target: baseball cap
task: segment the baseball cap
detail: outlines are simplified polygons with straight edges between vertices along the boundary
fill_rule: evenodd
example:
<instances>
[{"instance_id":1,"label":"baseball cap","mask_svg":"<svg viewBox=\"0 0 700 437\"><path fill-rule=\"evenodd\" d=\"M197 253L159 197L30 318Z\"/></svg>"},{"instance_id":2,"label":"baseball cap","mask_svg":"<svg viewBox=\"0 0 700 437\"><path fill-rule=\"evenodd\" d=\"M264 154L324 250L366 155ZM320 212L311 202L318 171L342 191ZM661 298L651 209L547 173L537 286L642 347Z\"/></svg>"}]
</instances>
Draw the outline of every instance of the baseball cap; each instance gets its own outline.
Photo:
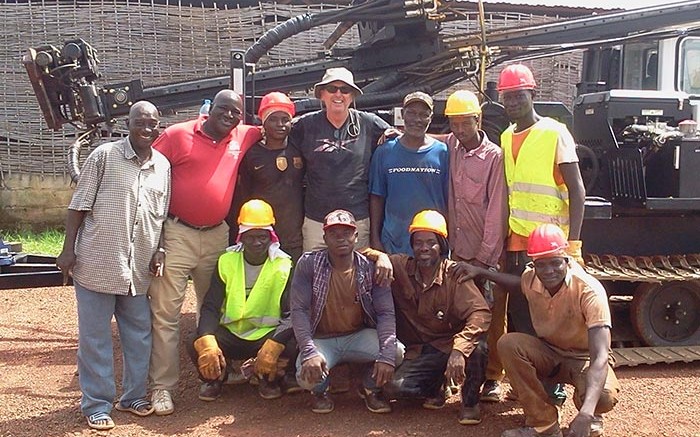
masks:
<instances>
[{"instance_id":1,"label":"baseball cap","mask_svg":"<svg viewBox=\"0 0 700 437\"><path fill-rule=\"evenodd\" d=\"M328 227L336 225L341 225L350 227L355 229L357 228L355 219L352 213L345 210L339 209L333 211L326 215L324 219L323 230L325 231Z\"/></svg>"},{"instance_id":2,"label":"baseball cap","mask_svg":"<svg viewBox=\"0 0 700 437\"><path fill-rule=\"evenodd\" d=\"M434 109L433 99L427 94L423 92L418 91L407 94L403 101L403 108L414 102L421 102L425 104L429 107L431 111Z\"/></svg>"}]
</instances>

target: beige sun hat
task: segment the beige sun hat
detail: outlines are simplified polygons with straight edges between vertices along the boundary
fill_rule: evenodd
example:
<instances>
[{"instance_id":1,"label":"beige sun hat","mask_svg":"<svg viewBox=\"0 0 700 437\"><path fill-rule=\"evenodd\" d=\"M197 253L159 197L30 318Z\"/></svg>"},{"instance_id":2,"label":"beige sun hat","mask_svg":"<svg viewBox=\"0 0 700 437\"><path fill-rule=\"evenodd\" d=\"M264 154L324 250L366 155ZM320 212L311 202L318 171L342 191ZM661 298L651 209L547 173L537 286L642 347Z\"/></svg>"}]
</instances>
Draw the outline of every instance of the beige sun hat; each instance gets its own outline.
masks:
<instances>
[{"instance_id":1,"label":"beige sun hat","mask_svg":"<svg viewBox=\"0 0 700 437\"><path fill-rule=\"evenodd\" d=\"M353 74L347 68L341 67L336 67L327 69L321 81L314 85L314 94L316 98L319 98L322 87L335 81L341 81L354 89L359 94L363 94L362 90L355 84Z\"/></svg>"}]
</instances>

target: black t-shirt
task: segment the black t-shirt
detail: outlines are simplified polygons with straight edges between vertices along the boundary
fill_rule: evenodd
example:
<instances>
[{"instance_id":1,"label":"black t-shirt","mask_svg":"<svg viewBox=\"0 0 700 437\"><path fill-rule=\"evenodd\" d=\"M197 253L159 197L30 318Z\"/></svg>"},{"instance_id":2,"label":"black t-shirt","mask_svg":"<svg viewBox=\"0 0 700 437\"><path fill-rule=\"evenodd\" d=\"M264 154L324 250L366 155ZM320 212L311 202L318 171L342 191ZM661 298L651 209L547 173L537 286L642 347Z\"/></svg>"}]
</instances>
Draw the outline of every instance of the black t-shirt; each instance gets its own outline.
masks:
<instances>
[{"instance_id":1,"label":"black t-shirt","mask_svg":"<svg viewBox=\"0 0 700 437\"><path fill-rule=\"evenodd\" d=\"M336 209L344 209L352 212L357 221L369 217L369 201L368 186L370 159L379 138L389 126L385 121L376 115L350 109L350 116L343 126L337 130L328 120L325 111L319 111L303 115L294 123L290 135L290 143L298 148L305 161L306 171L305 213L310 219L321 222L327 213Z\"/></svg>"},{"instance_id":2,"label":"black t-shirt","mask_svg":"<svg viewBox=\"0 0 700 437\"><path fill-rule=\"evenodd\" d=\"M276 150L267 149L261 143L257 143L246 152L240 164L238 185L235 192L235 211L236 219L241 205L251 199L262 199L272 206L276 221L274 227L283 249L298 248L302 247L303 199L303 159L296 149L289 146L284 149Z\"/></svg>"}]
</instances>

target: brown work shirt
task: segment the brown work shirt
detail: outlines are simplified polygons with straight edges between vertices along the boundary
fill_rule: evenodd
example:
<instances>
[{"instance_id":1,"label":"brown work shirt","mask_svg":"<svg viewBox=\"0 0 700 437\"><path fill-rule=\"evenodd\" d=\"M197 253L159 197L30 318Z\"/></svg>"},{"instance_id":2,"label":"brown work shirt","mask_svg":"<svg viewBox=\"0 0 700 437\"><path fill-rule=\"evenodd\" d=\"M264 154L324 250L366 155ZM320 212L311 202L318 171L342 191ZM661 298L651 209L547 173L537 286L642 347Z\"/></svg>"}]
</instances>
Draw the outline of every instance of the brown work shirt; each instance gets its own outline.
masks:
<instances>
[{"instance_id":1,"label":"brown work shirt","mask_svg":"<svg viewBox=\"0 0 700 437\"><path fill-rule=\"evenodd\" d=\"M440 263L433 278L422 278L415 259L403 254L390 255L395 279L392 285L392 292L395 304L397 337L406 347L406 358L413 358L419 355L423 345L430 344L437 349L448 354L454 349L460 351L465 357L469 356L475 347L480 335L488 330L491 318L489 307L476 285L471 280L460 284L445 271L454 261L443 259Z\"/></svg>"},{"instance_id":2,"label":"brown work shirt","mask_svg":"<svg viewBox=\"0 0 700 437\"><path fill-rule=\"evenodd\" d=\"M336 337L350 334L364 328L362 317L362 308L360 303L357 299L357 290L354 268L343 271L334 268L331 273L326 303L323 310L322 315L315 333L315 337L322 338Z\"/></svg>"},{"instance_id":3,"label":"brown work shirt","mask_svg":"<svg viewBox=\"0 0 700 437\"><path fill-rule=\"evenodd\" d=\"M465 260L475 259L491 267L496 267L503 248L508 226L508 205L502 149L489 140L484 132L480 131L482 138L480 145L474 149L468 150L460 144L454 134L449 134L446 139L449 151L450 173L448 204L448 236L454 255Z\"/></svg>"},{"instance_id":4,"label":"brown work shirt","mask_svg":"<svg viewBox=\"0 0 700 437\"><path fill-rule=\"evenodd\" d=\"M561 289L553 297L545 288L536 275L532 263L528 264L521 278L521 289L527 299L534 329L538 337L545 341L555 350L564 356L575 358L589 359L588 329L603 326L612 327L610 311L606 291L598 280L589 275L575 262L569 262L569 268Z\"/></svg>"}]
</instances>

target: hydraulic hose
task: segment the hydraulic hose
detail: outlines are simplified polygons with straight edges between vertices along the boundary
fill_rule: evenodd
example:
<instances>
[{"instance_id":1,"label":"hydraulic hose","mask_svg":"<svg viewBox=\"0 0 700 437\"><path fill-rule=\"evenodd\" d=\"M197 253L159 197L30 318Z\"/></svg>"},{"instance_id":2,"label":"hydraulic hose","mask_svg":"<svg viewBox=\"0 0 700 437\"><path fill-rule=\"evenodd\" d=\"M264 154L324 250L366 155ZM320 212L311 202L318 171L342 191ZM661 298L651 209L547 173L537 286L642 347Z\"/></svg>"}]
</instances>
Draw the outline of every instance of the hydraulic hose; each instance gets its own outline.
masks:
<instances>
[{"instance_id":1,"label":"hydraulic hose","mask_svg":"<svg viewBox=\"0 0 700 437\"><path fill-rule=\"evenodd\" d=\"M98 128L93 128L80 134L74 142L68 147L68 171L71 178L72 182L77 183L81 172L80 163L81 150L83 146L88 146L92 143L92 139Z\"/></svg>"},{"instance_id":2,"label":"hydraulic hose","mask_svg":"<svg viewBox=\"0 0 700 437\"><path fill-rule=\"evenodd\" d=\"M245 57L246 62L255 63L272 48L286 39L296 34L310 29L315 25L314 16L308 13L293 17L278 25L264 33L257 41L246 50Z\"/></svg>"}]
</instances>

